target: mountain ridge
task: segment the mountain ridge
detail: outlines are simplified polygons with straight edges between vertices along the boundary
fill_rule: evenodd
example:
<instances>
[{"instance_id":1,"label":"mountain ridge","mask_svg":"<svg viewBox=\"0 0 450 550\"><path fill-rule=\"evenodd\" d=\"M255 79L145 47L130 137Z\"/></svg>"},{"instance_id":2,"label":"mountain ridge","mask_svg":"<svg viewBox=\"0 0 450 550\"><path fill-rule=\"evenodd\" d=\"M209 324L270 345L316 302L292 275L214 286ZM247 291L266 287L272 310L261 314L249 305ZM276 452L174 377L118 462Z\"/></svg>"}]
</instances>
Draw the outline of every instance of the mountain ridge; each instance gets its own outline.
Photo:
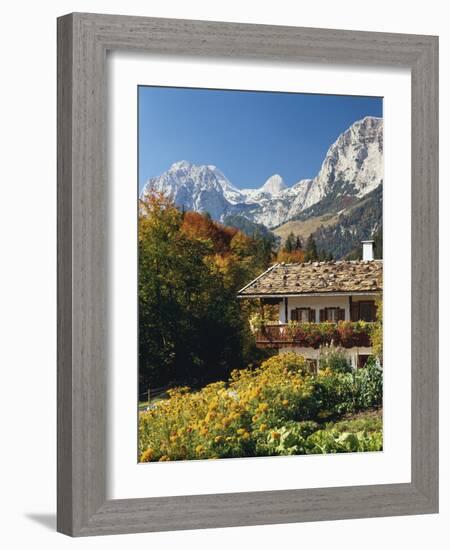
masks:
<instances>
[{"instance_id":1,"label":"mountain ridge","mask_svg":"<svg viewBox=\"0 0 450 550\"><path fill-rule=\"evenodd\" d=\"M259 189L237 189L216 165L196 165L188 161L177 161L164 173L147 181L142 191L141 197L155 189L172 197L176 205L187 210L206 211L216 220L223 221L226 217L239 215L255 223L262 224L269 228L277 227L301 214L316 205L328 198L328 203L341 202L348 197L349 201L353 202L370 193L383 183L383 118L367 116L357 121L341 134L329 148L317 176L311 179L301 179L288 188L279 174L271 175Z\"/></svg>"}]
</instances>

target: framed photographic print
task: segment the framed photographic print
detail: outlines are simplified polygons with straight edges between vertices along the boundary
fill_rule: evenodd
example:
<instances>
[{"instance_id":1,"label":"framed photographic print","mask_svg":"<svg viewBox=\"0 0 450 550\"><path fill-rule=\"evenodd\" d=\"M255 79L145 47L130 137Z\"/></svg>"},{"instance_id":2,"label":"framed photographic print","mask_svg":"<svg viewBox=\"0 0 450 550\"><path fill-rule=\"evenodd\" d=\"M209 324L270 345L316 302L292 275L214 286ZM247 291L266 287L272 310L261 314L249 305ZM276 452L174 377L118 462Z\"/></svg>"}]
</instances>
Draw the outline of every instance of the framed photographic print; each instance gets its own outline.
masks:
<instances>
[{"instance_id":1,"label":"framed photographic print","mask_svg":"<svg viewBox=\"0 0 450 550\"><path fill-rule=\"evenodd\" d=\"M437 216L437 37L85 14L71 14L58 19L58 530L74 536L307 521L438 512Z\"/></svg>"}]
</instances>

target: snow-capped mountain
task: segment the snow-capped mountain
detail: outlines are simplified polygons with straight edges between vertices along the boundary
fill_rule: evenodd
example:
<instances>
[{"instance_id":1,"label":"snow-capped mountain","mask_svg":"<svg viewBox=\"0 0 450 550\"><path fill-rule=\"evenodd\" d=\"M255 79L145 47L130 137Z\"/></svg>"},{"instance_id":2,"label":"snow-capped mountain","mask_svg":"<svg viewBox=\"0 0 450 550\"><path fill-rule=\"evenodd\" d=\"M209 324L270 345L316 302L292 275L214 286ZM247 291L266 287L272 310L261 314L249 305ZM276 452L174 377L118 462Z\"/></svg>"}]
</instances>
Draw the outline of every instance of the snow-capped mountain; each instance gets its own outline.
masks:
<instances>
[{"instance_id":1,"label":"snow-capped mountain","mask_svg":"<svg viewBox=\"0 0 450 550\"><path fill-rule=\"evenodd\" d=\"M268 178L260 190L264 193L267 193L271 195L275 195L287 188L287 186L282 178L279 174L275 174Z\"/></svg>"},{"instance_id":2,"label":"snow-capped mountain","mask_svg":"<svg viewBox=\"0 0 450 550\"><path fill-rule=\"evenodd\" d=\"M141 193L145 194L150 189L163 192L172 198L179 207L183 206L186 210L207 211L215 219L221 219L232 205L245 201L245 197L239 190L235 188L217 167L210 165L195 165L187 161L180 161L175 163L159 177L149 179Z\"/></svg>"},{"instance_id":3,"label":"snow-capped mountain","mask_svg":"<svg viewBox=\"0 0 450 550\"><path fill-rule=\"evenodd\" d=\"M343 133L329 149L318 175L314 180L310 190L303 203L303 209L314 204L326 196L337 186L343 187L347 193L361 197L373 190L383 181L383 119L374 117L367 117L354 123L348 130Z\"/></svg>"},{"instance_id":4,"label":"snow-capped mountain","mask_svg":"<svg viewBox=\"0 0 450 550\"><path fill-rule=\"evenodd\" d=\"M151 178L145 184L141 196L153 190L161 191L172 197L177 205L187 210L206 211L215 219L222 221L227 215L241 215L254 222L261 223L270 228L284 223L304 210L329 196L347 195L361 197L375 189L383 180L383 122L381 118L367 117L355 123L339 137L329 149L318 174L314 179L302 179L288 188L279 174L273 174L259 189L237 189L216 166L208 165L195 165L187 161L176 162L160 176Z\"/></svg>"}]
</instances>

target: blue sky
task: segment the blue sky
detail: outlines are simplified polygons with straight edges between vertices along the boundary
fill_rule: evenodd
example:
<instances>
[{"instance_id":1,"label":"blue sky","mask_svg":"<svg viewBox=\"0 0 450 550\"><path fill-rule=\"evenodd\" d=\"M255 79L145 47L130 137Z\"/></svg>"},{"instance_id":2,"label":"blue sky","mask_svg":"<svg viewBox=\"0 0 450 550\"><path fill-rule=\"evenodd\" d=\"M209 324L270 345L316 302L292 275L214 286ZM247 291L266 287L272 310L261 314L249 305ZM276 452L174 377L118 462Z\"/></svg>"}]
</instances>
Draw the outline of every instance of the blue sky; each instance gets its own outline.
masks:
<instances>
[{"instance_id":1,"label":"blue sky","mask_svg":"<svg viewBox=\"0 0 450 550\"><path fill-rule=\"evenodd\" d=\"M139 96L139 179L140 187L150 177L157 176L168 169L173 162L184 160L197 164L212 164L217 166L237 188L260 187L268 177L278 172L283 178L288 186L301 179L314 177L319 170L329 146L354 122L368 115L382 116L382 98L270 92L257 92L140 86L138 90Z\"/></svg>"}]
</instances>

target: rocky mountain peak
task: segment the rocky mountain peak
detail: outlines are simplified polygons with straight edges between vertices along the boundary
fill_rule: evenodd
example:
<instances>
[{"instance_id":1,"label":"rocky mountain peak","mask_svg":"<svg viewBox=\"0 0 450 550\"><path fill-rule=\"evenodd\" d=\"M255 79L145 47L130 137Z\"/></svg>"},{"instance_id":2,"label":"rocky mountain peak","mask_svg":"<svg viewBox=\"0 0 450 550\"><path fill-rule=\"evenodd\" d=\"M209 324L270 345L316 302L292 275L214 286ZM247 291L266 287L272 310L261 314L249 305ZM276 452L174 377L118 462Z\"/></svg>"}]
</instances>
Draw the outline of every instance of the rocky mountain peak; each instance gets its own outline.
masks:
<instances>
[{"instance_id":1,"label":"rocky mountain peak","mask_svg":"<svg viewBox=\"0 0 450 550\"><path fill-rule=\"evenodd\" d=\"M334 197L346 195L360 198L377 188L383 181L383 119L367 116L353 124L337 138L328 150L319 172L315 178L300 181L288 188L279 174L271 175L259 189L237 189L217 167L211 164L196 165L186 160L176 162L165 172L157 177L149 178L142 192L144 195L152 189L158 190L170 195L178 206L197 211L208 211L213 218L222 221L227 215L241 215L254 222L263 224L270 228L284 223L311 206L328 198L331 203Z\"/></svg>"},{"instance_id":2,"label":"rocky mountain peak","mask_svg":"<svg viewBox=\"0 0 450 550\"><path fill-rule=\"evenodd\" d=\"M279 174L275 174L269 177L261 188L261 191L273 195L275 195L287 188L287 186L282 178Z\"/></svg>"}]
</instances>

